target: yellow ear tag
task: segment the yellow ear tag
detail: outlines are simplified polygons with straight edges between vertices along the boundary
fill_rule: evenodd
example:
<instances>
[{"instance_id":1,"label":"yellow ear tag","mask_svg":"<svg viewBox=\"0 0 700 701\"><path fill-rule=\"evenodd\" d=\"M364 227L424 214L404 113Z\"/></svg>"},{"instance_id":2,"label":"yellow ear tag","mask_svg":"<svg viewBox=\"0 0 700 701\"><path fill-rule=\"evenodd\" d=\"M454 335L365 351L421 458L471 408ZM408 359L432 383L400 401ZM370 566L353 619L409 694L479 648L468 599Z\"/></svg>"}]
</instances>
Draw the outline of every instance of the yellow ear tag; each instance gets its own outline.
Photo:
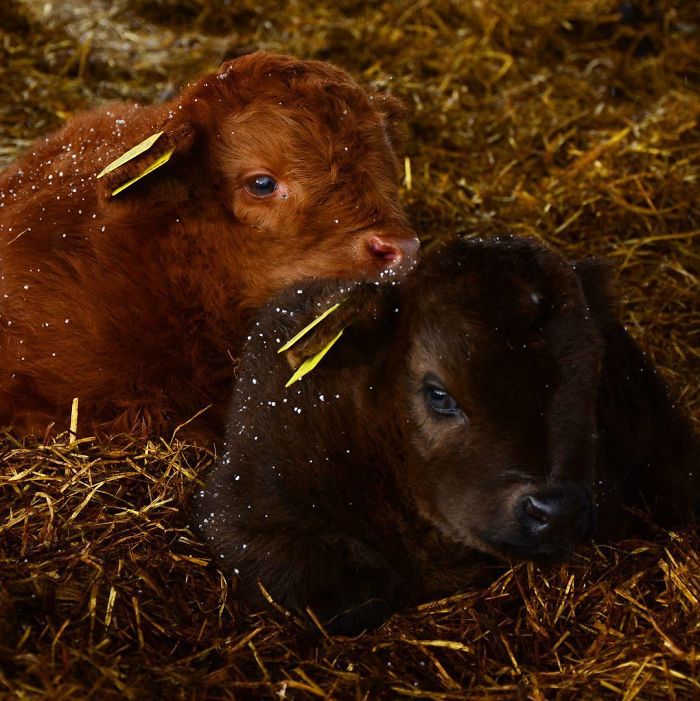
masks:
<instances>
[{"instance_id":1,"label":"yellow ear tag","mask_svg":"<svg viewBox=\"0 0 700 701\"><path fill-rule=\"evenodd\" d=\"M106 166L97 176L98 179L143 153L152 147L164 132L160 131L150 136L126 152Z\"/></svg>"},{"instance_id":2,"label":"yellow ear tag","mask_svg":"<svg viewBox=\"0 0 700 701\"><path fill-rule=\"evenodd\" d=\"M278 349L278 353L284 352L290 348L312 329L339 307L343 300L332 306L306 326L280 348Z\"/></svg>"},{"instance_id":3,"label":"yellow ear tag","mask_svg":"<svg viewBox=\"0 0 700 701\"><path fill-rule=\"evenodd\" d=\"M315 355L305 360L299 367L288 381L285 386L286 389L295 382L299 380L314 369L331 348L338 340L344 332L344 327L324 348Z\"/></svg>"},{"instance_id":4,"label":"yellow ear tag","mask_svg":"<svg viewBox=\"0 0 700 701\"><path fill-rule=\"evenodd\" d=\"M112 192L112 196L115 196L136 182L166 163L170 158L174 152L174 148L161 156L138 175L117 188Z\"/></svg>"}]
</instances>

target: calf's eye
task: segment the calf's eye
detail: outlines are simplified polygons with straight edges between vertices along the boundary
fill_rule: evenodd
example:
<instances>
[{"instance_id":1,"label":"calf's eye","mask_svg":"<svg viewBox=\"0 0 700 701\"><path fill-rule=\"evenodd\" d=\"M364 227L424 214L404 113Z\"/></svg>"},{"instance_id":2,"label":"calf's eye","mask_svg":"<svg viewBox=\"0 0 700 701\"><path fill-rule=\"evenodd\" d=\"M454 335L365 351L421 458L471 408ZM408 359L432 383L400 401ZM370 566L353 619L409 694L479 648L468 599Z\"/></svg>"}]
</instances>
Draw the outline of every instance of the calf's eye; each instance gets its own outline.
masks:
<instances>
[{"instance_id":1,"label":"calf's eye","mask_svg":"<svg viewBox=\"0 0 700 701\"><path fill-rule=\"evenodd\" d=\"M250 177L245 183L246 190L251 194L257 197L266 197L272 195L277 188L278 184L274 177L266 174L260 174Z\"/></svg>"},{"instance_id":2,"label":"calf's eye","mask_svg":"<svg viewBox=\"0 0 700 701\"><path fill-rule=\"evenodd\" d=\"M460 416L462 413L459 405L455 399L448 393L444 390L433 386L426 387L427 395L427 401L430 408L436 413L445 416Z\"/></svg>"}]
</instances>

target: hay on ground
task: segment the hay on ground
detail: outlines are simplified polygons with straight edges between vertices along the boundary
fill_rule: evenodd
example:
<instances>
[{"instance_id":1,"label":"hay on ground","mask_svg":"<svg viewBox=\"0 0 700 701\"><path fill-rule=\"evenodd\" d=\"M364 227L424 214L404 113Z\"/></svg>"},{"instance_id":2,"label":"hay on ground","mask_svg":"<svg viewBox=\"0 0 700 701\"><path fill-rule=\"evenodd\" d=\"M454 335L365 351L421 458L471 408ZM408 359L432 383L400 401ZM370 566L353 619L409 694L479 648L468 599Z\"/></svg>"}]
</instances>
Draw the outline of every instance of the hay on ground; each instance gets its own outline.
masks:
<instances>
[{"instance_id":1,"label":"hay on ground","mask_svg":"<svg viewBox=\"0 0 700 701\"><path fill-rule=\"evenodd\" d=\"M29 143L82 109L113 99L157 100L235 52L254 47L337 61L364 81L389 86L411 109L411 136L406 148L411 176L402 194L426 246L455 229L482 235L510 232L541 237L573 257L604 255L617 264L625 320L659 365L698 426L700 416L700 4L678 0L495 2L341 0L326 6L302 2L181 0L76 0L62 2L4 1L0 7L0 161L5 164ZM0 440L0 697L24 699L265 698L397 699L685 699L700 698L700 534L692 527L678 533L658 531L648 540L586 547L561 566L517 565L484 590L472 590L398 614L377 631L354 639L328 638L273 605L256 615L238 609L234 582L221 574L207 551L189 529L182 509L212 455L176 442L96 444L89 439L20 444L6 433Z\"/></svg>"}]
</instances>

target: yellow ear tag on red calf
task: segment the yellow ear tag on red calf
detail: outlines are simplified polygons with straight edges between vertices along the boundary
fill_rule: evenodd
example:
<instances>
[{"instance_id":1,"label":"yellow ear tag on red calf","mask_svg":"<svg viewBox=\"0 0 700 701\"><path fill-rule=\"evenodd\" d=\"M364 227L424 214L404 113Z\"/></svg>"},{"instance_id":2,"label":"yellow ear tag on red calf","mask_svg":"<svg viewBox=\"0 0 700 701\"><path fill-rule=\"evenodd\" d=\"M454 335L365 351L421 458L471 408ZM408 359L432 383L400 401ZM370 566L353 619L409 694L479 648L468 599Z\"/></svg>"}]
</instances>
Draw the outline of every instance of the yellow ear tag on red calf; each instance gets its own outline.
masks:
<instances>
[{"instance_id":1,"label":"yellow ear tag on red calf","mask_svg":"<svg viewBox=\"0 0 700 701\"><path fill-rule=\"evenodd\" d=\"M112 192L112 196L115 196L139 180L163 165L168 161L174 152L175 149L173 148L161 156L138 175L117 188Z\"/></svg>"},{"instance_id":2,"label":"yellow ear tag on red calf","mask_svg":"<svg viewBox=\"0 0 700 701\"><path fill-rule=\"evenodd\" d=\"M150 136L126 152L106 166L97 176L98 179L138 156L152 147L164 132L160 131Z\"/></svg>"}]
</instances>

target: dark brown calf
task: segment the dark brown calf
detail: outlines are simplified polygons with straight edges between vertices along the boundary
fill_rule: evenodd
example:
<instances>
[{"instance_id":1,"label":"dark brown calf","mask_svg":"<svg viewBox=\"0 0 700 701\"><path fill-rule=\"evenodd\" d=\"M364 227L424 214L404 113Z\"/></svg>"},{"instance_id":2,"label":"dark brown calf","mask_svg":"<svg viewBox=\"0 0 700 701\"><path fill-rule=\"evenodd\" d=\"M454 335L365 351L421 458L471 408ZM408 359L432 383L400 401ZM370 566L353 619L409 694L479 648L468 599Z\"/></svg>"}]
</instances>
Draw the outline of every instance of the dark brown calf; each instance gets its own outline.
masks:
<instances>
[{"instance_id":1,"label":"dark brown calf","mask_svg":"<svg viewBox=\"0 0 700 701\"><path fill-rule=\"evenodd\" d=\"M208 436L220 425L222 405L232 377L232 363L251 312L292 281L311 276L373 278L387 271L399 274L411 267L419 245L398 203L396 144L401 110L392 96L365 92L346 73L328 64L260 53L237 58L185 89L181 96L166 104L147 106L117 104L72 119L64 128L36 144L0 177L0 425L12 422L19 433L43 433L51 420L66 428L73 396L79 398L84 430L168 432L208 405L214 405L203 418L187 427L191 435ZM97 173L124 152L157 132L164 132L151 148L98 180ZM171 160L119 193L112 193L172 150Z\"/></svg>"},{"instance_id":2,"label":"dark brown calf","mask_svg":"<svg viewBox=\"0 0 700 701\"><path fill-rule=\"evenodd\" d=\"M376 623L397 606L456 591L483 576L487 559L561 557L592 532L596 518L599 538L620 533L624 505L646 504L663 520L686 518L698 457L688 425L672 406L662 381L616 319L609 300L605 270L595 261L574 265L536 242L508 238L501 240L454 241L426 259L403 284L374 286L316 282L288 291L260 312L243 357L229 418L225 456L210 472L195 499L195 521L226 569L240 575L244 598L256 600L259 582L283 605L302 610L309 605L333 630L351 632ZM312 372L286 390L290 364L318 350L345 325L345 333ZM275 350L323 310L342 298L342 305L284 355Z\"/></svg>"}]
</instances>

